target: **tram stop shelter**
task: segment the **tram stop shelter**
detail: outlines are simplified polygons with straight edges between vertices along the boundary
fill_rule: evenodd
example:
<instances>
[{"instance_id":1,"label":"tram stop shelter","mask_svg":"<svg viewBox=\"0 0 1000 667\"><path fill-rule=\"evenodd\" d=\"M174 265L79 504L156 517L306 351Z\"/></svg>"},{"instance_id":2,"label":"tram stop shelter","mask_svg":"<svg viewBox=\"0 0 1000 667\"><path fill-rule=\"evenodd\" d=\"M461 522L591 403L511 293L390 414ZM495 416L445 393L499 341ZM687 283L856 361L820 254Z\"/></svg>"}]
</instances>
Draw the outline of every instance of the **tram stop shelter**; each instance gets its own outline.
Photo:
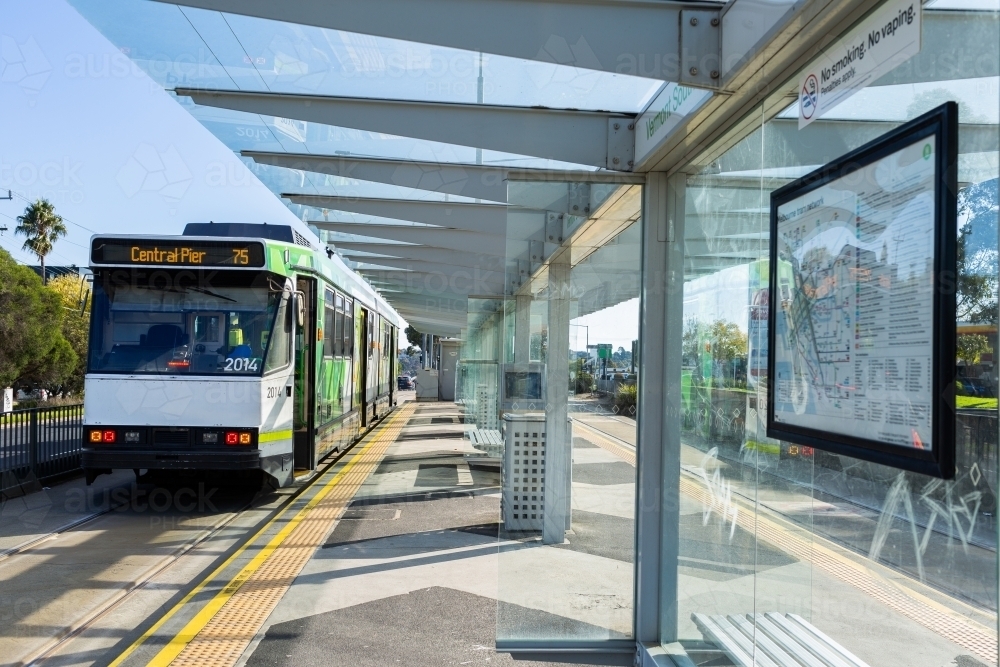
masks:
<instances>
[{"instance_id":1,"label":"tram stop shelter","mask_svg":"<svg viewBox=\"0 0 1000 667\"><path fill-rule=\"evenodd\" d=\"M997 664L997 409L955 411L955 474L946 480L767 437L767 309L772 192L949 101L958 105L957 206L966 269L996 281L1000 108L1000 6L990 0L745 0L686 2L650 0L366 0L184 0L167 4L70 0L79 11L229 147L331 248L349 261L435 349L434 339L458 339L454 395L468 457L491 458L505 413L541 412L545 451L536 488L502 479L505 506L546 507L536 531L499 526L494 638L498 650L522 658L644 665L894 665L909 667ZM828 92L827 72L852 92L831 106L812 108ZM873 48L873 33L908 39L890 54ZM996 366L982 359L975 376L996 390ZM822 73L821 92L808 87L812 70Z\"/></svg>"}]
</instances>

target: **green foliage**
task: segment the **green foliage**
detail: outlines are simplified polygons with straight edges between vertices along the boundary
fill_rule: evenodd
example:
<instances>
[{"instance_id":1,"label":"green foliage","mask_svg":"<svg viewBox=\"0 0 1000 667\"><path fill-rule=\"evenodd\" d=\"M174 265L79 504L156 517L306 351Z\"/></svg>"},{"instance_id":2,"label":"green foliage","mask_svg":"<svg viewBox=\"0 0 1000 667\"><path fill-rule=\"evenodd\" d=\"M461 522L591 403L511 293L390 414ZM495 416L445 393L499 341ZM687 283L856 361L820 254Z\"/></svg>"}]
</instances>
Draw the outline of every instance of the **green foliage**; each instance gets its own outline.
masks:
<instances>
[{"instance_id":1,"label":"green foliage","mask_svg":"<svg viewBox=\"0 0 1000 667\"><path fill-rule=\"evenodd\" d=\"M77 365L77 356L62 332L63 305L59 294L43 286L41 279L29 268L17 264L7 252L0 250L0 387L15 385L27 388L35 386L59 387Z\"/></svg>"},{"instance_id":2,"label":"green foliage","mask_svg":"<svg viewBox=\"0 0 1000 667\"><path fill-rule=\"evenodd\" d=\"M979 409L996 411L998 407L998 398L985 398L959 395L955 397L956 404L956 408L963 409Z\"/></svg>"},{"instance_id":3,"label":"green foliage","mask_svg":"<svg viewBox=\"0 0 1000 667\"><path fill-rule=\"evenodd\" d=\"M570 391L575 394L579 394L592 393L594 386L594 380L592 375L588 372L584 370L584 359L577 359L570 362Z\"/></svg>"},{"instance_id":4,"label":"green foliage","mask_svg":"<svg viewBox=\"0 0 1000 667\"><path fill-rule=\"evenodd\" d=\"M747 353L747 337L735 323L718 320L711 325L709 337L713 359L724 361L730 361L736 358L745 357Z\"/></svg>"},{"instance_id":5,"label":"green foliage","mask_svg":"<svg viewBox=\"0 0 1000 667\"><path fill-rule=\"evenodd\" d=\"M963 361L970 366L979 363L982 354L991 352L993 348L990 348L988 338L980 334L958 335L956 343L957 359Z\"/></svg>"},{"instance_id":6,"label":"green foliage","mask_svg":"<svg viewBox=\"0 0 1000 667\"><path fill-rule=\"evenodd\" d=\"M405 335L410 346L418 348L423 344L422 338L422 334L415 329L412 325L408 325L404 331ZM408 354L410 353L408 349Z\"/></svg>"},{"instance_id":7,"label":"green foliage","mask_svg":"<svg viewBox=\"0 0 1000 667\"><path fill-rule=\"evenodd\" d=\"M55 213L54 207L48 200L40 199L27 206L23 214L17 217L18 225L15 229L15 233L27 237L22 248L35 254L39 259L42 270L42 281L46 283L45 272L45 257L52 251L55 241L68 233L62 217Z\"/></svg>"},{"instance_id":8,"label":"green foliage","mask_svg":"<svg viewBox=\"0 0 1000 667\"><path fill-rule=\"evenodd\" d=\"M682 335L682 354L686 365L697 365L702 354L710 355L713 360L726 362L738 358L747 356L747 335L743 333L735 323L722 320L717 320L710 325L703 324L696 320L687 320Z\"/></svg>"},{"instance_id":9,"label":"green foliage","mask_svg":"<svg viewBox=\"0 0 1000 667\"><path fill-rule=\"evenodd\" d=\"M969 256L966 250L968 238L972 232L972 225L967 225L959 233L957 241L957 320L975 323L995 323L997 319L997 277L991 266L981 258Z\"/></svg>"},{"instance_id":10,"label":"green foliage","mask_svg":"<svg viewBox=\"0 0 1000 667\"><path fill-rule=\"evenodd\" d=\"M617 388L614 399L615 406L619 408L618 413L634 416L637 403L637 384L622 384Z\"/></svg>"},{"instance_id":11,"label":"green foliage","mask_svg":"<svg viewBox=\"0 0 1000 667\"><path fill-rule=\"evenodd\" d=\"M64 391L82 392L87 359L90 315L89 291L85 282L77 275L65 275L54 279L48 284L48 288L59 294L63 307L62 329L63 335L69 343L76 355L77 361L73 371L63 382Z\"/></svg>"}]
</instances>

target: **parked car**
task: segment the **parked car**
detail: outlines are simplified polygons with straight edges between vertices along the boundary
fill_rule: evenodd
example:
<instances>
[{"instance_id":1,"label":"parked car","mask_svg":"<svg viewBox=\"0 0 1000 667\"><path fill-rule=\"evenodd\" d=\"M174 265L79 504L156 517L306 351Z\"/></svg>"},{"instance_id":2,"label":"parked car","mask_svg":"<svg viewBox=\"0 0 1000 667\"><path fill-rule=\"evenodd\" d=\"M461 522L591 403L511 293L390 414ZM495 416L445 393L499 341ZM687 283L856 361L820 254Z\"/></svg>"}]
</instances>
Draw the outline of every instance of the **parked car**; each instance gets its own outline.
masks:
<instances>
[{"instance_id":1,"label":"parked car","mask_svg":"<svg viewBox=\"0 0 1000 667\"><path fill-rule=\"evenodd\" d=\"M414 381L412 377L405 375L400 375L397 379L397 385L398 389L403 390L410 390L415 388Z\"/></svg>"}]
</instances>

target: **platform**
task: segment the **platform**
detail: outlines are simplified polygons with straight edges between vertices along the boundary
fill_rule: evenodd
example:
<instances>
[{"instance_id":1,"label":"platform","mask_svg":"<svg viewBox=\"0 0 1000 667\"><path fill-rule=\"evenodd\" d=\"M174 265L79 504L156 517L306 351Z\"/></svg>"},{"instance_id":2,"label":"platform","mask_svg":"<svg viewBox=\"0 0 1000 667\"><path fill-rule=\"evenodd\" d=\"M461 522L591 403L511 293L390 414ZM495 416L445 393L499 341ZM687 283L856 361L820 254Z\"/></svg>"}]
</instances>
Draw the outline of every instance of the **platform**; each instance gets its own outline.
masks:
<instances>
[{"instance_id":1,"label":"platform","mask_svg":"<svg viewBox=\"0 0 1000 667\"><path fill-rule=\"evenodd\" d=\"M235 486L209 496L204 508L148 510L136 502L163 487L136 487L127 476L104 477L82 506L69 501L88 494L77 481L4 505L6 534L0 535L0 577L6 618L0 640L3 665L290 666L632 664L628 652L545 663L543 655L496 651L497 641L567 638L631 642L634 507L634 421L614 415L573 413L573 527L563 544L545 545L531 534L505 534L500 525L500 468L468 440L461 407L454 404L405 402L345 455L281 493L262 493ZM967 646L990 650L986 616L915 581L872 564L771 509L805 501L790 492L764 498L755 512L735 483L728 507L740 510L724 523L717 499L701 475L722 464L685 445L680 508L686 539L680 546L681 632L699 638L692 614L729 614L757 573L758 598L779 608L795 597L821 596L829 607L851 611L816 620L817 627L871 665L906 666L906 645L921 645L925 664L945 666L960 657L977 660ZM720 527L733 534L736 549L753 529L765 540L752 566L727 565L713 540ZM724 657L694 650L695 664L726 665ZM713 593L724 582L733 595L721 599ZM889 625L894 633L866 632Z\"/></svg>"}]
</instances>

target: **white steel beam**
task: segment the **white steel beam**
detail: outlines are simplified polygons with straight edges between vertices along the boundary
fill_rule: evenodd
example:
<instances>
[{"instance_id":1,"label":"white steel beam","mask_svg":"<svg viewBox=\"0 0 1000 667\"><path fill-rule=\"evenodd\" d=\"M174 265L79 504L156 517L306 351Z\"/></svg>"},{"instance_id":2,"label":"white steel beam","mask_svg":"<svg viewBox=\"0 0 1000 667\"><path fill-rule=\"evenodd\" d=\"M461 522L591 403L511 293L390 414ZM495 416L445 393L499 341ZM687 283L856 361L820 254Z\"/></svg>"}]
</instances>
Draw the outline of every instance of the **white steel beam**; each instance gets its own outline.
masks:
<instances>
[{"instance_id":1,"label":"white steel beam","mask_svg":"<svg viewBox=\"0 0 1000 667\"><path fill-rule=\"evenodd\" d=\"M391 302L409 310L420 309L437 312L450 313L467 313L468 305L468 296L431 296L406 292L397 292L387 291L382 295Z\"/></svg>"},{"instance_id":2,"label":"white steel beam","mask_svg":"<svg viewBox=\"0 0 1000 667\"><path fill-rule=\"evenodd\" d=\"M357 254L360 252L381 254L391 259L421 261L501 271L505 268L504 260L495 256L470 253L460 253L453 250L425 245L416 245L392 243L336 242L331 244L341 253L356 262L365 262L380 263L383 258Z\"/></svg>"},{"instance_id":3,"label":"white steel beam","mask_svg":"<svg viewBox=\"0 0 1000 667\"><path fill-rule=\"evenodd\" d=\"M466 275L473 279L477 276L483 276L485 280L495 280L498 276L502 279L505 273L503 268L489 268L431 262L389 257L391 258L359 258L352 260L359 263L359 269L377 269L381 267L392 269L415 271L426 273L438 272L447 275Z\"/></svg>"},{"instance_id":4,"label":"white steel beam","mask_svg":"<svg viewBox=\"0 0 1000 667\"><path fill-rule=\"evenodd\" d=\"M404 314L404 318L409 323L413 325L422 333L428 333L441 336L454 336L459 335L461 330L466 324L464 323L460 324L452 322L440 322L431 317L426 319L419 318L412 315L408 317Z\"/></svg>"},{"instance_id":5,"label":"white steel beam","mask_svg":"<svg viewBox=\"0 0 1000 667\"><path fill-rule=\"evenodd\" d=\"M457 251L491 255L499 257L507 257L506 237L468 231L404 225L373 224L318 221L313 220L306 223L321 229L350 234L418 244L424 243L438 247Z\"/></svg>"},{"instance_id":6,"label":"white steel beam","mask_svg":"<svg viewBox=\"0 0 1000 667\"><path fill-rule=\"evenodd\" d=\"M701 85L713 85L712 70L719 70L718 49L719 7L698 3L639 0L395 0L325 0L321 2L307 0L159 0L167 3L417 42L589 69ZM699 43L682 44L683 13L686 9L705 12L702 30L712 27L716 47L713 60L707 60Z\"/></svg>"},{"instance_id":7,"label":"white steel beam","mask_svg":"<svg viewBox=\"0 0 1000 667\"><path fill-rule=\"evenodd\" d=\"M501 235L506 234L508 208L505 204L487 203L433 201L387 198L368 198L282 193L281 197L295 204L320 208L436 225L442 227Z\"/></svg>"},{"instance_id":8,"label":"white steel beam","mask_svg":"<svg viewBox=\"0 0 1000 667\"><path fill-rule=\"evenodd\" d=\"M411 306L404 303L400 303L397 310L405 315L409 315L413 317L429 321L434 321L461 326L465 326L467 319L467 311L447 311L437 310L432 307L426 310L419 306Z\"/></svg>"},{"instance_id":9,"label":"white steel beam","mask_svg":"<svg viewBox=\"0 0 1000 667\"><path fill-rule=\"evenodd\" d=\"M199 105L293 119L544 158L623 171L631 171L634 151L633 115L598 111L359 98L243 91L179 88L174 91L179 96L190 97Z\"/></svg>"},{"instance_id":10,"label":"white steel beam","mask_svg":"<svg viewBox=\"0 0 1000 667\"><path fill-rule=\"evenodd\" d=\"M450 271L421 271L392 268L361 268L355 269L358 273L376 280L388 283L395 281L404 282L408 285L421 286L429 292L446 290L452 293L479 294L503 293L504 283L504 275L491 272L480 272L459 267Z\"/></svg>"},{"instance_id":11,"label":"white steel beam","mask_svg":"<svg viewBox=\"0 0 1000 667\"><path fill-rule=\"evenodd\" d=\"M243 150L240 155L253 159L256 163L298 170L338 176L351 179L389 184L398 186L497 202L507 202L507 169L480 165L348 156L331 156L264 152Z\"/></svg>"},{"instance_id":12,"label":"white steel beam","mask_svg":"<svg viewBox=\"0 0 1000 667\"><path fill-rule=\"evenodd\" d=\"M360 272L374 288L385 291L386 299L392 292L409 294L426 298L463 299L473 295L494 297L502 295L502 289L496 286L496 292L492 286L478 286L486 291L481 293L472 290L467 282L452 285L442 280L440 276L429 276L412 272L408 275L396 274L392 275Z\"/></svg>"}]
</instances>

